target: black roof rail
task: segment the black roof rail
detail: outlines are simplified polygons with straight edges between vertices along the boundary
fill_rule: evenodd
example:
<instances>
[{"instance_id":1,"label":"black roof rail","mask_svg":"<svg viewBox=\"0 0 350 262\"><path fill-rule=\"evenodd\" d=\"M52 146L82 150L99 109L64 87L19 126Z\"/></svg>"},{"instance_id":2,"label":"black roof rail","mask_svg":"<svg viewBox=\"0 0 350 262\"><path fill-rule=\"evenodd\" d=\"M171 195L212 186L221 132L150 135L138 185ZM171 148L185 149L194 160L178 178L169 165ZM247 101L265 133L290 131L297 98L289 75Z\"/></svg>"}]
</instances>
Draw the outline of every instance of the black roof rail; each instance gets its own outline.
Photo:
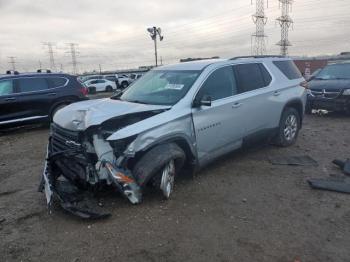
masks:
<instances>
[{"instance_id":1,"label":"black roof rail","mask_svg":"<svg viewBox=\"0 0 350 262\"><path fill-rule=\"evenodd\" d=\"M37 72L37 73L41 73L44 71L42 69L38 69ZM44 70L47 72L45 73L51 73L51 70L49 69Z\"/></svg>"},{"instance_id":2,"label":"black roof rail","mask_svg":"<svg viewBox=\"0 0 350 262\"><path fill-rule=\"evenodd\" d=\"M251 56L239 56L231 58L230 60L242 59L247 58L286 58L286 56L276 55L253 55Z\"/></svg>"},{"instance_id":3,"label":"black roof rail","mask_svg":"<svg viewBox=\"0 0 350 262\"><path fill-rule=\"evenodd\" d=\"M6 74L12 74L17 75L20 73L18 71L14 70L8 70L7 69Z\"/></svg>"}]
</instances>

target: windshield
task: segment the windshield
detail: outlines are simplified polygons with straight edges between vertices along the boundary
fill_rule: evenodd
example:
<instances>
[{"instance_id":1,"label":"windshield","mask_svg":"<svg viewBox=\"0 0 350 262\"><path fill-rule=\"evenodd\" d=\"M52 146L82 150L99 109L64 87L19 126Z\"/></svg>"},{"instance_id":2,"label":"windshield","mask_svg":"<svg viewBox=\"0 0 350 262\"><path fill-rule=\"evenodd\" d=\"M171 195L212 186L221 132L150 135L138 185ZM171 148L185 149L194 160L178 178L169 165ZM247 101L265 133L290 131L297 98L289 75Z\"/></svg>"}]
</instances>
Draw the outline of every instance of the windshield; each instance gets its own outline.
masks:
<instances>
[{"instance_id":1,"label":"windshield","mask_svg":"<svg viewBox=\"0 0 350 262\"><path fill-rule=\"evenodd\" d=\"M342 79L350 79L350 64L339 64L335 65L330 65L326 67L317 74L315 78L318 79L323 80Z\"/></svg>"},{"instance_id":2,"label":"windshield","mask_svg":"<svg viewBox=\"0 0 350 262\"><path fill-rule=\"evenodd\" d=\"M177 103L181 98L183 98L198 77L201 71L178 71L158 70L150 71L137 81L132 84L120 97L120 100L126 101L146 104L163 105L173 105Z\"/></svg>"}]
</instances>

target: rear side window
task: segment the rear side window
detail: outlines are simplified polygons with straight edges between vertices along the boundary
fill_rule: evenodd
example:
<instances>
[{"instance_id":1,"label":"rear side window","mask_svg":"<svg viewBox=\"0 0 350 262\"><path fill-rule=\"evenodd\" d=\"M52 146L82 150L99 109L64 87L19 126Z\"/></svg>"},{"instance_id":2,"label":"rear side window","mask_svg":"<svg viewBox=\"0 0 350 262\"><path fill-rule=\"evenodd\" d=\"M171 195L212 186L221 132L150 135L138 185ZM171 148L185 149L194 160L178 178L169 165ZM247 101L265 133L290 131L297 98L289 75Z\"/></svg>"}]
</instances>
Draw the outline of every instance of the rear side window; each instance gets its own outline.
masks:
<instances>
[{"instance_id":1,"label":"rear side window","mask_svg":"<svg viewBox=\"0 0 350 262\"><path fill-rule=\"evenodd\" d=\"M18 78L18 83L20 92L28 92L39 91L48 89L48 83L45 78L20 78L19 80Z\"/></svg>"},{"instance_id":2,"label":"rear side window","mask_svg":"<svg viewBox=\"0 0 350 262\"><path fill-rule=\"evenodd\" d=\"M260 66L261 72L265 82L265 86L271 85L270 84L272 80L272 78L270 74L267 70L263 64L258 65Z\"/></svg>"},{"instance_id":3,"label":"rear side window","mask_svg":"<svg viewBox=\"0 0 350 262\"><path fill-rule=\"evenodd\" d=\"M200 91L199 96L207 95L211 97L213 101L216 100L232 96L232 95L237 94L237 90L236 83L234 76L233 71L231 66L227 66L216 70L210 75L203 85Z\"/></svg>"},{"instance_id":4,"label":"rear side window","mask_svg":"<svg viewBox=\"0 0 350 262\"><path fill-rule=\"evenodd\" d=\"M2 80L4 81L0 81L0 96L4 95L8 95L14 93L13 85L13 81L11 80Z\"/></svg>"},{"instance_id":5,"label":"rear side window","mask_svg":"<svg viewBox=\"0 0 350 262\"><path fill-rule=\"evenodd\" d=\"M261 67L262 65L254 63L250 64L247 64L235 65L234 68L237 80L238 88L240 93L248 92L254 90L262 88L268 85L268 84L264 81L268 81L269 77L267 75L265 80L262 72Z\"/></svg>"},{"instance_id":6,"label":"rear side window","mask_svg":"<svg viewBox=\"0 0 350 262\"><path fill-rule=\"evenodd\" d=\"M67 79L62 77L50 77L49 79L48 77L49 84L50 82L50 87L53 88L61 87L66 85L67 81Z\"/></svg>"},{"instance_id":7,"label":"rear side window","mask_svg":"<svg viewBox=\"0 0 350 262\"><path fill-rule=\"evenodd\" d=\"M302 78L302 75L297 67L293 61L289 60L285 61L275 61L273 62L276 67L290 80Z\"/></svg>"}]
</instances>

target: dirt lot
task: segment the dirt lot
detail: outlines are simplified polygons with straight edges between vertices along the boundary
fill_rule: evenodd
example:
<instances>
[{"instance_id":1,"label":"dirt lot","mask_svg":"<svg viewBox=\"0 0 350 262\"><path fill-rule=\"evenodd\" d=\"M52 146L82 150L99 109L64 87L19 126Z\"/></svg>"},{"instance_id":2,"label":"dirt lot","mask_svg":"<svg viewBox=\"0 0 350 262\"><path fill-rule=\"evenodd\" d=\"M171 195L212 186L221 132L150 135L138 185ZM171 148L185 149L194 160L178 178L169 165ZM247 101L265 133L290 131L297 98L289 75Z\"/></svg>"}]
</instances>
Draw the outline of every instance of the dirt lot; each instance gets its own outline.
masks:
<instances>
[{"instance_id":1,"label":"dirt lot","mask_svg":"<svg viewBox=\"0 0 350 262\"><path fill-rule=\"evenodd\" d=\"M231 154L202 171L194 179L183 179L178 183L172 199L168 202L161 200L158 194L147 193L141 206L133 206L119 196L106 195L101 201L112 214L110 219L99 221L83 221L57 210L50 216L46 209L44 195L36 192L42 170L48 133L48 128L30 128L1 133L0 141L0 261L250 261L293 261L297 259L304 261L350 261L350 195L312 190L305 181L310 177L324 177L341 172L330 163L335 158L350 157L350 117L334 115L322 116L315 115L307 117L298 142L295 146L285 149L268 146L250 151ZM273 166L268 161L268 156L308 154L319 162L319 167L297 167Z\"/></svg>"}]
</instances>

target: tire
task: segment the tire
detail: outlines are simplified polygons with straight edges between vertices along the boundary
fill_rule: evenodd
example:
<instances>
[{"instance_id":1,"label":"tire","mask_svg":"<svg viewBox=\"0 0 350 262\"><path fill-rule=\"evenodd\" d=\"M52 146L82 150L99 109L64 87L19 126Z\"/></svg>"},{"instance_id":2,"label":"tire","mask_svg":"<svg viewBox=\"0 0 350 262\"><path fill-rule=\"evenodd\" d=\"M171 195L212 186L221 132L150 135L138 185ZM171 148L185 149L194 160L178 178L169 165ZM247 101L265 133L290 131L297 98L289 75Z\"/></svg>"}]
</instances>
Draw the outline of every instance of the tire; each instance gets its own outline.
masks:
<instances>
[{"instance_id":1,"label":"tire","mask_svg":"<svg viewBox=\"0 0 350 262\"><path fill-rule=\"evenodd\" d=\"M129 85L129 83L127 81L123 81L121 85L123 89L127 88Z\"/></svg>"},{"instance_id":2,"label":"tire","mask_svg":"<svg viewBox=\"0 0 350 262\"><path fill-rule=\"evenodd\" d=\"M107 86L105 91L108 92L112 92L113 90L112 86Z\"/></svg>"},{"instance_id":3,"label":"tire","mask_svg":"<svg viewBox=\"0 0 350 262\"><path fill-rule=\"evenodd\" d=\"M178 173L182 167L186 159L186 156L184 152L180 147L173 143L156 146L145 154L136 164L133 169L133 174L139 185L144 188L151 180L157 180L160 182L158 186L162 187L165 169L173 166L174 170L173 179L176 177L176 173ZM169 198L172 191L171 187L171 191L167 193L163 190L163 194L165 198Z\"/></svg>"},{"instance_id":4,"label":"tire","mask_svg":"<svg viewBox=\"0 0 350 262\"><path fill-rule=\"evenodd\" d=\"M285 147L291 146L292 145L296 142L299 132L301 124L301 120L300 116L298 112L295 108L287 107L283 112L281 117L277 135L274 140L274 144L278 146Z\"/></svg>"},{"instance_id":5,"label":"tire","mask_svg":"<svg viewBox=\"0 0 350 262\"><path fill-rule=\"evenodd\" d=\"M60 104L55 107L51 110L50 118L50 122L54 121L53 120L54 115L58 112L56 111L58 111L68 105L67 103L65 104Z\"/></svg>"}]
</instances>

